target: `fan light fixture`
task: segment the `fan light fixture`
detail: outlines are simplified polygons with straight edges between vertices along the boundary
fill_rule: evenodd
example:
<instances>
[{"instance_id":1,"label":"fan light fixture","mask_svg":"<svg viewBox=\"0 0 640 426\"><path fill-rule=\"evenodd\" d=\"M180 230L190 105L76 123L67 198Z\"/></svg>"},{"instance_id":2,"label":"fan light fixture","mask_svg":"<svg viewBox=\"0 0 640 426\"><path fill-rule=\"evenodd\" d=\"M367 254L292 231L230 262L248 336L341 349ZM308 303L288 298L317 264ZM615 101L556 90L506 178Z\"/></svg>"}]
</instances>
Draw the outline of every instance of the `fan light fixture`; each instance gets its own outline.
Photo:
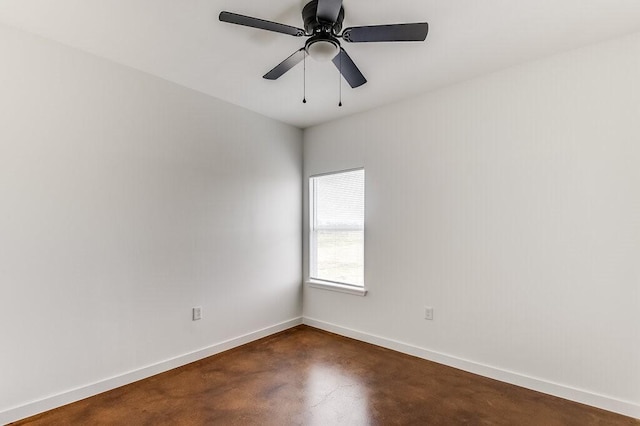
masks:
<instances>
[{"instance_id":1,"label":"fan light fixture","mask_svg":"<svg viewBox=\"0 0 640 426\"><path fill-rule=\"evenodd\" d=\"M328 61L332 59L338 54L339 50L338 44L332 40L328 39L321 39L313 40L312 38L306 46L305 49L309 56L315 60L319 61L324 62Z\"/></svg>"}]
</instances>

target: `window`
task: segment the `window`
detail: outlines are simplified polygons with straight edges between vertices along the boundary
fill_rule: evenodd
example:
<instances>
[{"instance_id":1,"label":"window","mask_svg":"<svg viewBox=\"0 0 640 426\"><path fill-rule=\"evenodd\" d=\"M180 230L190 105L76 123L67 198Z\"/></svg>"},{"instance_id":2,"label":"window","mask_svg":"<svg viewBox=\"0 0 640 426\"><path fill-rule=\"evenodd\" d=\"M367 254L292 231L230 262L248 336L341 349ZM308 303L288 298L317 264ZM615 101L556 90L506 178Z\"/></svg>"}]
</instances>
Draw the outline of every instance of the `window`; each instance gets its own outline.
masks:
<instances>
[{"instance_id":1,"label":"window","mask_svg":"<svg viewBox=\"0 0 640 426\"><path fill-rule=\"evenodd\" d=\"M310 278L317 286L340 287L348 291L364 295L364 169L356 170L310 177ZM349 291L350 287L355 291Z\"/></svg>"}]
</instances>

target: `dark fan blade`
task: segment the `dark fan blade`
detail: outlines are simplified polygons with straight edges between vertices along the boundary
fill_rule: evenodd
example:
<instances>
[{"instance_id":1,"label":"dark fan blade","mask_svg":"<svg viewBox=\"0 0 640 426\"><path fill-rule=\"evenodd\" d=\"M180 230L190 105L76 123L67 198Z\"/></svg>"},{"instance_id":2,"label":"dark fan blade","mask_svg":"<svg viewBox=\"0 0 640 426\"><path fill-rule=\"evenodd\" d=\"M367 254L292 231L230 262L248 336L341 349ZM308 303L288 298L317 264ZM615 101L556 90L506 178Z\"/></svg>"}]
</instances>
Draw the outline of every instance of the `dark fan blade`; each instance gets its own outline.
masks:
<instances>
[{"instance_id":1,"label":"dark fan blade","mask_svg":"<svg viewBox=\"0 0 640 426\"><path fill-rule=\"evenodd\" d=\"M428 31L428 23L412 23L408 24L382 25L354 27L345 29L342 36L345 41L350 42L384 42L407 41L425 41Z\"/></svg>"},{"instance_id":2,"label":"dark fan blade","mask_svg":"<svg viewBox=\"0 0 640 426\"><path fill-rule=\"evenodd\" d=\"M302 29L287 25L260 19L233 13L224 11L219 14L219 21L240 25L286 34L299 37L303 36L305 34Z\"/></svg>"},{"instance_id":3,"label":"dark fan blade","mask_svg":"<svg viewBox=\"0 0 640 426\"><path fill-rule=\"evenodd\" d=\"M262 77L271 80L276 80L296 65L303 60L306 53L304 48L301 48L286 59Z\"/></svg>"},{"instance_id":4,"label":"dark fan blade","mask_svg":"<svg viewBox=\"0 0 640 426\"><path fill-rule=\"evenodd\" d=\"M362 74L358 68L349 56L344 49L341 48L339 54L334 57L332 61L353 89L354 88L359 87L367 82L366 78Z\"/></svg>"},{"instance_id":5,"label":"dark fan blade","mask_svg":"<svg viewBox=\"0 0 640 426\"><path fill-rule=\"evenodd\" d=\"M342 6L342 0L318 0L317 10L316 15L318 21L322 21L326 22L335 23L338 17L340 10Z\"/></svg>"}]
</instances>

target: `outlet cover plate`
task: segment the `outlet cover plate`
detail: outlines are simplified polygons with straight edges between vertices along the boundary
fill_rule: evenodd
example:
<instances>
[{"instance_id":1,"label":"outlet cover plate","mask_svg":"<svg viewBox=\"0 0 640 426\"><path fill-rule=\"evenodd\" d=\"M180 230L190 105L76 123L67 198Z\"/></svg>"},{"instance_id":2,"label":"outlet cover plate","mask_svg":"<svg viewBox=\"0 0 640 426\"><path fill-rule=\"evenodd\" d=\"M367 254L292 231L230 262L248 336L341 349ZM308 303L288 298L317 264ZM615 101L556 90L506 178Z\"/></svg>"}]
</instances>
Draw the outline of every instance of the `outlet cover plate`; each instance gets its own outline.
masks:
<instances>
[{"instance_id":1,"label":"outlet cover plate","mask_svg":"<svg viewBox=\"0 0 640 426\"><path fill-rule=\"evenodd\" d=\"M425 319L428 320L433 320L434 318L434 311L432 307L426 306L425 309Z\"/></svg>"},{"instance_id":2,"label":"outlet cover plate","mask_svg":"<svg viewBox=\"0 0 640 426\"><path fill-rule=\"evenodd\" d=\"M192 320L195 321L200 320L202 317L202 308L200 307L194 307L192 310Z\"/></svg>"}]
</instances>

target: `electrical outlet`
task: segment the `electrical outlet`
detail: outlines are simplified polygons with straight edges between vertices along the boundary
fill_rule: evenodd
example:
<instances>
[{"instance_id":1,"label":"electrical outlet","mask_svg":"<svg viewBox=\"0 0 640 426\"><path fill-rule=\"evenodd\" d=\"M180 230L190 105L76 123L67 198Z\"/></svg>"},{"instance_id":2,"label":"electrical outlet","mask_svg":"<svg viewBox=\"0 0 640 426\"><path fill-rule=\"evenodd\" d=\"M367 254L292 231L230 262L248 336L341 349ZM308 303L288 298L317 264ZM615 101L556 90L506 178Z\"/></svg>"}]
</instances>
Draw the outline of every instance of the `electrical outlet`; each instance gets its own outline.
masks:
<instances>
[{"instance_id":1,"label":"electrical outlet","mask_svg":"<svg viewBox=\"0 0 640 426\"><path fill-rule=\"evenodd\" d=\"M432 307L427 307L429 306L425 307L425 319L428 320L433 320L434 318L434 311Z\"/></svg>"},{"instance_id":2,"label":"electrical outlet","mask_svg":"<svg viewBox=\"0 0 640 426\"><path fill-rule=\"evenodd\" d=\"M192 308L192 319L193 321L200 320L202 317L202 308L200 307L196 307Z\"/></svg>"}]
</instances>

